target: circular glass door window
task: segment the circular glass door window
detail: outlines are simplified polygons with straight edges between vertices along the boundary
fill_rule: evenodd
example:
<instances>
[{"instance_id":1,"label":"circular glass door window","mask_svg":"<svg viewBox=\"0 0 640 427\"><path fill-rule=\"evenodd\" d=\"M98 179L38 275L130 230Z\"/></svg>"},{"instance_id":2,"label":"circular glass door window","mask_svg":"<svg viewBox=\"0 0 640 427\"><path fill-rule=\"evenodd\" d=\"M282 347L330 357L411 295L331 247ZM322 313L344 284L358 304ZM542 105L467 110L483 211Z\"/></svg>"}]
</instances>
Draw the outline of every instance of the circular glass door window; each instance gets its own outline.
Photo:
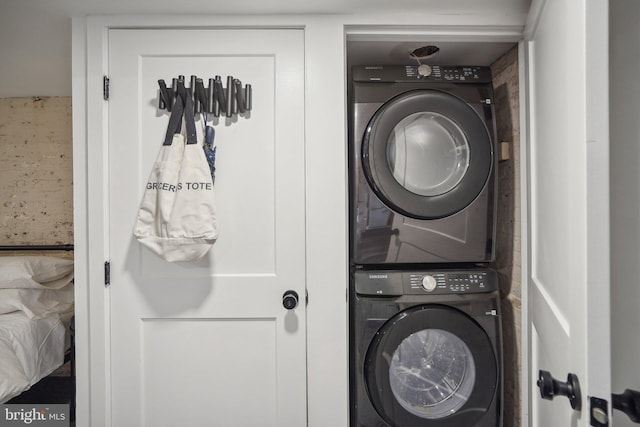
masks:
<instances>
[{"instance_id":1,"label":"circular glass door window","mask_svg":"<svg viewBox=\"0 0 640 427\"><path fill-rule=\"evenodd\" d=\"M440 329L426 329L415 332L404 339L394 351L389 369L390 387L395 398L404 409L416 416L426 419L437 419L452 415L467 402L474 388L476 373L474 359L467 345L454 334Z\"/></svg>"},{"instance_id":2,"label":"circular glass door window","mask_svg":"<svg viewBox=\"0 0 640 427\"><path fill-rule=\"evenodd\" d=\"M389 167L396 181L409 191L420 196L432 197L444 194L455 188L463 179L469 166L470 151L466 136L460 127L448 117L434 112L419 112L410 115L401 120L393 129L387 142L387 158Z\"/></svg>"},{"instance_id":3,"label":"circular glass door window","mask_svg":"<svg viewBox=\"0 0 640 427\"><path fill-rule=\"evenodd\" d=\"M383 203L394 211L416 219L434 219L447 217L463 210L473 202L485 187L491 175L494 157L492 136L487 125L491 123L488 116L481 116L473 107L454 95L436 90L413 90L398 95L385 103L375 112L364 130L361 155L362 171L372 190Z\"/></svg>"}]
</instances>

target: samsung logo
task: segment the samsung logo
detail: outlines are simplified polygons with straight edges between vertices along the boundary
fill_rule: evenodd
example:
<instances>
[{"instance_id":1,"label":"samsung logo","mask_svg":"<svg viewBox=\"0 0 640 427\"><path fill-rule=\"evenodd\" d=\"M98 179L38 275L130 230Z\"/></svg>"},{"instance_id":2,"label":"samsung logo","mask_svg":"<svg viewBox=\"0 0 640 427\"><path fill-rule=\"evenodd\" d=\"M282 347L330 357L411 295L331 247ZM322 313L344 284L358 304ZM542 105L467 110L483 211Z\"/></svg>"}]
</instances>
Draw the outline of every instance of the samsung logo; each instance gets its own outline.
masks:
<instances>
[{"instance_id":1,"label":"samsung logo","mask_svg":"<svg viewBox=\"0 0 640 427\"><path fill-rule=\"evenodd\" d=\"M388 275L386 274L369 274L369 279L387 279L388 277Z\"/></svg>"}]
</instances>

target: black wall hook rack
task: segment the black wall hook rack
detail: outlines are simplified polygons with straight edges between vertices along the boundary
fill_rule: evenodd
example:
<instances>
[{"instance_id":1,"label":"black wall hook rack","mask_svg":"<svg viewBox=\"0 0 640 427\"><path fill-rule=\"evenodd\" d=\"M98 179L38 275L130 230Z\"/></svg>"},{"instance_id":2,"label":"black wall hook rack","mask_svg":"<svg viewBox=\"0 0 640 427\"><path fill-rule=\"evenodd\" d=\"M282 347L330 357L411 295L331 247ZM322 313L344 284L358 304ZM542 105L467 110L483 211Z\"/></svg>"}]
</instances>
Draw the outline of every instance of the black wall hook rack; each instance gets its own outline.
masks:
<instances>
[{"instance_id":1,"label":"black wall hook rack","mask_svg":"<svg viewBox=\"0 0 640 427\"><path fill-rule=\"evenodd\" d=\"M205 112L219 118L222 113L229 118L240 113L245 113L252 110L252 88L250 84L243 86L241 81L230 76L227 77L226 87L223 86L221 76L216 76L208 79L208 87L205 88L203 80L192 74L190 80L190 88L185 87L185 77L181 75L172 79L171 87L168 87L163 79L157 80L160 88L159 108L171 111L176 96L180 95L186 101L186 96L190 96L194 103L194 114Z\"/></svg>"}]
</instances>

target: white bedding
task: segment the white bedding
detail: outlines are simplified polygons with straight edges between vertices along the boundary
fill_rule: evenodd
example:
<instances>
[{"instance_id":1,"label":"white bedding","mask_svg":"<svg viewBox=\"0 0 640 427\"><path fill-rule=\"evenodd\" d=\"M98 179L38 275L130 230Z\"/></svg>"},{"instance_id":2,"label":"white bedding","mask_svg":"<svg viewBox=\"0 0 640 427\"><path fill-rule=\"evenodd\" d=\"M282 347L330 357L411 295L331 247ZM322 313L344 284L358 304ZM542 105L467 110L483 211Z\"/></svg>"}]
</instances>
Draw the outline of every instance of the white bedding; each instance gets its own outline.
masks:
<instances>
[{"instance_id":1,"label":"white bedding","mask_svg":"<svg viewBox=\"0 0 640 427\"><path fill-rule=\"evenodd\" d=\"M2 257L0 261L0 403L3 403L23 392L63 364L65 351L69 342L69 325L73 312L73 265L71 261L50 257Z\"/></svg>"},{"instance_id":2,"label":"white bedding","mask_svg":"<svg viewBox=\"0 0 640 427\"><path fill-rule=\"evenodd\" d=\"M62 365L68 341L68 326L72 313L62 315L54 314L36 319L31 319L24 313L19 311L0 316L0 403L3 403L23 392Z\"/></svg>"}]
</instances>

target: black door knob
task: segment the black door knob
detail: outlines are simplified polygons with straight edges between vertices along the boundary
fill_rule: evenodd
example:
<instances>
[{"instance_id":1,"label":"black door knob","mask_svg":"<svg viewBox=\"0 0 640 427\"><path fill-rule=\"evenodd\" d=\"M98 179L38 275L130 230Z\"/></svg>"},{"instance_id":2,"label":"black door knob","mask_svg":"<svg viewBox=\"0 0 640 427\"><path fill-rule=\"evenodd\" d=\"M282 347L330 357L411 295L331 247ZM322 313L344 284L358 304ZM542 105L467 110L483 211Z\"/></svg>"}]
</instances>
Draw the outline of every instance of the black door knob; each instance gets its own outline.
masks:
<instances>
[{"instance_id":1,"label":"black door knob","mask_svg":"<svg viewBox=\"0 0 640 427\"><path fill-rule=\"evenodd\" d=\"M612 407L617 410L624 412L633 423L640 423L640 392L633 390L627 389L621 394L612 394Z\"/></svg>"},{"instance_id":2,"label":"black door knob","mask_svg":"<svg viewBox=\"0 0 640 427\"><path fill-rule=\"evenodd\" d=\"M288 290L283 294L282 301L283 305L287 310L291 310L295 308L298 305L299 299L298 293L292 290Z\"/></svg>"},{"instance_id":3,"label":"black door knob","mask_svg":"<svg viewBox=\"0 0 640 427\"><path fill-rule=\"evenodd\" d=\"M542 399L552 400L556 396L566 396L569 400L572 408L577 411L581 411L581 392L578 377L574 374L568 374L567 381L563 382L554 379L551 374L547 371L540 370L537 385L539 388Z\"/></svg>"}]
</instances>

